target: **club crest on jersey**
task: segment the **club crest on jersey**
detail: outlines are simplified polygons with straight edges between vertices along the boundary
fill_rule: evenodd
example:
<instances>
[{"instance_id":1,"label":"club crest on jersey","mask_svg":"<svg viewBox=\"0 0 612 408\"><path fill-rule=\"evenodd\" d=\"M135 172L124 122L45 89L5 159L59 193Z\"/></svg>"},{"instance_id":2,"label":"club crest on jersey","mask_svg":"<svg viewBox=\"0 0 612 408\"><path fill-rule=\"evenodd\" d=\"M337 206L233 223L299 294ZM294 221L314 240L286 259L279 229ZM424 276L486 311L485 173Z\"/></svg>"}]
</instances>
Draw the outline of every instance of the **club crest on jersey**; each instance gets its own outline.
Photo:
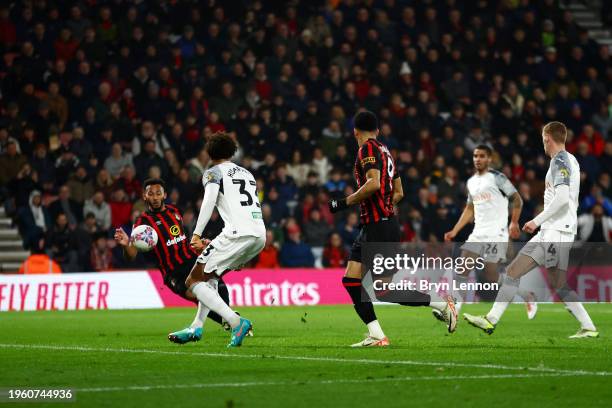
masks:
<instances>
[{"instance_id":1,"label":"club crest on jersey","mask_svg":"<svg viewBox=\"0 0 612 408\"><path fill-rule=\"evenodd\" d=\"M170 227L170 233L174 236L178 236L180 233L180 227L178 225L174 225Z\"/></svg>"},{"instance_id":2,"label":"club crest on jersey","mask_svg":"<svg viewBox=\"0 0 612 408\"><path fill-rule=\"evenodd\" d=\"M569 178L569 172L567 168L561 168L559 171L562 176L567 178L568 176Z\"/></svg>"}]
</instances>

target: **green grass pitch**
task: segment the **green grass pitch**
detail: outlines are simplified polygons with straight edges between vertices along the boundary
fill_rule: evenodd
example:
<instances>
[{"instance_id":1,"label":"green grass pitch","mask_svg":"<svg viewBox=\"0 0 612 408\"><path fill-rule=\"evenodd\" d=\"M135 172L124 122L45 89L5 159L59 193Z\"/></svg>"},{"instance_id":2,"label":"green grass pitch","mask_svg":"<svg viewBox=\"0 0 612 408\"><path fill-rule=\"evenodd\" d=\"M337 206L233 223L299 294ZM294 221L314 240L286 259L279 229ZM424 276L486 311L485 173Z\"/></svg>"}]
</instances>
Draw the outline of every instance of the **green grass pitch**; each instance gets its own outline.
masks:
<instances>
[{"instance_id":1,"label":"green grass pitch","mask_svg":"<svg viewBox=\"0 0 612 408\"><path fill-rule=\"evenodd\" d=\"M609 406L612 399L612 307L608 305L586 305L601 333L598 339L570 340L566 338L578 329L577 323L559 304L542 306L535 320L527 321L522 305L512 305L494 334L489 336L461 321L455 334L449 335L442 324L433 319L428 308L377 306L379 320L392 342L387 349L350 349L347 345L362 339L365 330L350 306L308 307L241 308L240 312L255 323L255 337L247 339L240 349L225 349L230 336L213 322L207 321L203 341L180 346L169 342L165 335L190 323L196 309L4 313L0 317L0 388L19 387L68 387L75 390L76 401L68 403L47 403L46 406L99 407L197 406L210 407L376 407L434 406L555 407ZM483 313L488 305L467 305L463 312Z\"/></svg>"}]
</instances>

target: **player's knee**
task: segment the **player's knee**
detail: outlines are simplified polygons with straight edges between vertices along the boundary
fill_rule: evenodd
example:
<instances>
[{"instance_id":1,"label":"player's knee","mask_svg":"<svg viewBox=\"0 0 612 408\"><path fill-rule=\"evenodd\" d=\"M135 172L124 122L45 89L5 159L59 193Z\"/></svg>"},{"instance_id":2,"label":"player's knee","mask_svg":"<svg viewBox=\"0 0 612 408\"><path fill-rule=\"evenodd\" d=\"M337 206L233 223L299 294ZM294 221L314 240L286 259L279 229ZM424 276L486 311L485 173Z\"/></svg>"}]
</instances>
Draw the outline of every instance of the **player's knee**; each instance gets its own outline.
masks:
<instances>
[{"instance_id":1,"label":"player's knee","mask_svg":"<svg viewBox=\"0 0 612 408\"><path fill-rule=\"evenodd\" d=\"M361 269L361 264L358 263L353 261L349 261L346 268L345 272L344 277L349 278L353 278L360 279L362 278Z\"/></svg>"}]
</instances>

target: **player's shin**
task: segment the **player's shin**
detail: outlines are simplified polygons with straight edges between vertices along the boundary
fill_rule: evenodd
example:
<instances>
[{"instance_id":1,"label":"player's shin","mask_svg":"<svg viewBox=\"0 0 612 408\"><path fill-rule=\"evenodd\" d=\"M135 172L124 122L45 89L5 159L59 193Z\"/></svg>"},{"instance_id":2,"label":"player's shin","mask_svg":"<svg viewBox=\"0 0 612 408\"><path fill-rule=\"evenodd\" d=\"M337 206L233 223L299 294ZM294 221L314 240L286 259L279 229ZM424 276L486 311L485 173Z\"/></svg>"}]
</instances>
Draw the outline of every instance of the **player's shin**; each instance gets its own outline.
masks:
<instances>
[{"instance_id":1,"label":"player's shin","mask_svg":"<svg viewBox=\"0 0 612 408\"><path fill-rule=\"evenodd\" d=\"M202 302L198 302L198 309L195 317L191 325L189 326L192 328L202 328L204 323L204 322L209 314L210 310L209 308L205 306Z\"/></svg>"},{"instance_id":2,"label":"player's shin","mask_svg":"<svg viewBox=\"0 0 612 408\"><path fill-rule=\"evenodd\" d=\"M212 311L218 314L229 323L232 328L237 327L240 322L240 318L223 300L217 291L217 279L211 279L205 282L198 282L191 287L191 290L201 303L202 303Z\"/></svg>"},{"instance_id":3,"label":"player's shin","mask_svg":"<svg viewBox=\"0 0 612 408\"><path fill-rule=\"evenodd\" d=\"M486 316L487 320L494 325L498 322L512 300L515 296L518 290L520 279L515 279L509 276L505 275L503 281L496 298L495 302L490 311Z\"/></svg>"},{"instance_id":4,"label":"player's shin","mask_svg":"<svg viewBox=\"0 0 612 408\"><path fill-rule=\"evenodd\" d=\"M588 313L581 302L579 302L578 296L576 292L568 287L566 286L559 290L558 289L558 294L561 299L565 304L571 313L580 323L582 329L592 331L596 331L595 326Z\"/></svg>"},{"instance_id":5,"label":"player's shin","mask_svg":"<svg viewBox=\"0 0 612 408\"><path fill-rule=\"evenodd\" d=\"M343 277L342 282L345 289L353 302L354 308L360 318L368 327L371 336L380 339L385 337L380 326L377 321L373 306L368 294L363 288L361 279L357 278Z\"/></svg>"},{"instance_id":6,"label":"player's shin","mask_svg":"<svg viewBox=\"0 0 612 408\"><path fill-rule=\"evenodd\" d=\"M220 278L218 281L217 290L219 294L225 303L229 305L230 304L229 299L229 292L227 286L224 281ZM219 324L223 325L224 322L221 316L214 312L210 312L207 317Z\"/></svg>"}]
</instances>

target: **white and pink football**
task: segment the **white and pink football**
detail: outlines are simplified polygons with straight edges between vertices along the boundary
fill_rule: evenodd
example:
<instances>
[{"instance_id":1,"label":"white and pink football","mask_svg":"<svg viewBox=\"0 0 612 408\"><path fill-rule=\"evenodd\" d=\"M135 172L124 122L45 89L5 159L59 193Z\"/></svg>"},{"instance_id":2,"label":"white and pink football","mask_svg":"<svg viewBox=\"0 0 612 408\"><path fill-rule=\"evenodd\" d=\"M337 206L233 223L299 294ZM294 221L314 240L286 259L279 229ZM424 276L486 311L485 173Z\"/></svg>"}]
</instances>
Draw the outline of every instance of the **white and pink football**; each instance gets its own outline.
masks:
<instances>
[{"instance_id":1,"label":"white and pink football","mask_svg":"<svg viewBox=\"0 0 612 408\"><path fill-rule=\"evenodd\" d=\"M155 230L151 226L142 224L136 227L132 231L131 236L131 240L132 244L138 251L143 252L148 252L157 244L158 240L158 236Z\"/></svg>"}]
</instances>

